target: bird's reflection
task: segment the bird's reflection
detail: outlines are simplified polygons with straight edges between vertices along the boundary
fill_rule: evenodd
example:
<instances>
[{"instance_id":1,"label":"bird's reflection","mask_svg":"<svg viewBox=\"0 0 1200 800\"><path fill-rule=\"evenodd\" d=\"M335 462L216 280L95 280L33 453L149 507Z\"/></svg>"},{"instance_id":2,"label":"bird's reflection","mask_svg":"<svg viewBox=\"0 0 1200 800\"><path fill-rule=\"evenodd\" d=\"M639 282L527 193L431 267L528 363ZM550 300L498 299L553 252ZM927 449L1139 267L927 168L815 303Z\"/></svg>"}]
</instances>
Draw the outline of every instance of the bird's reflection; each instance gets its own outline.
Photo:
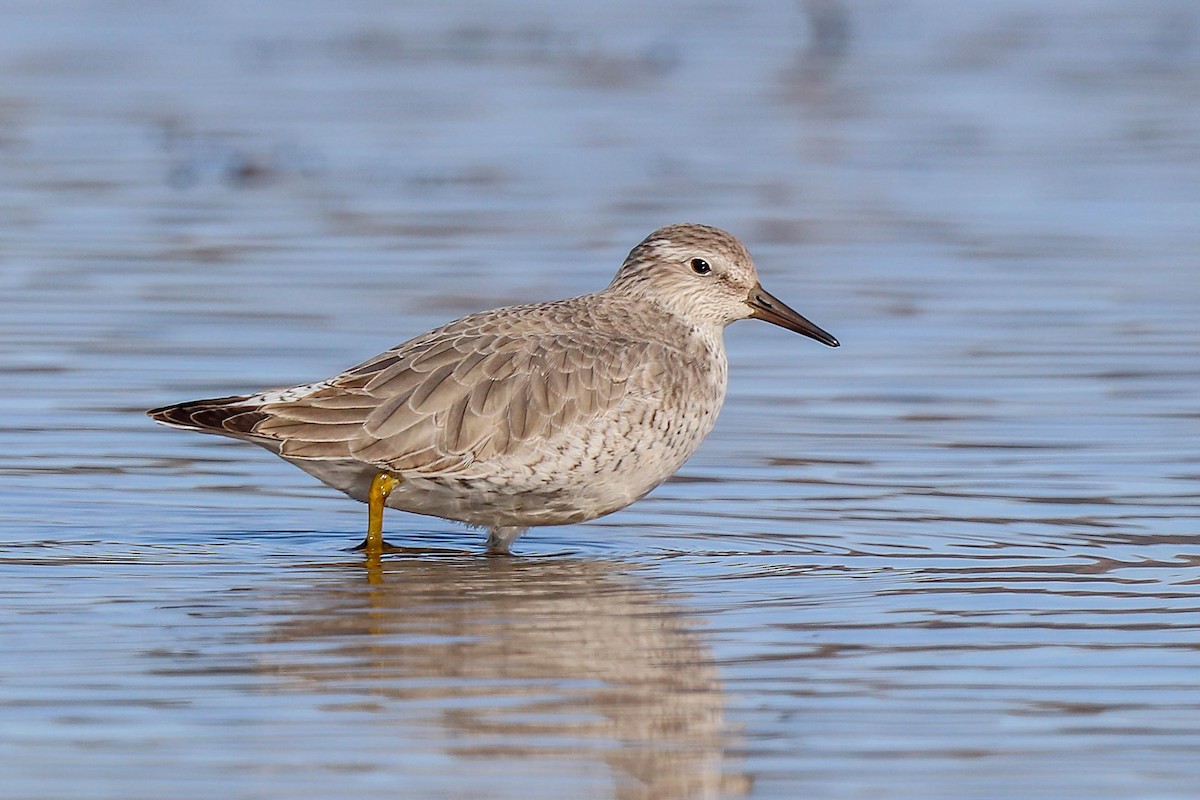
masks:
<instances>
[{"instance_id":1,"label":"bird's reflection","mask_svg":"<svg viewBox=\"0 0 1200 800\"><path fill-rule=\"evenodd\" d=\"M445 754L460 759L503 757L507 759L576 758L601 760L611 769L615 798L741 797L749 788L748 778L732 772L725 753L731 743L723 715L724 697L712 657L685 611L668 593L631 573L627 564L559 557L526 560L440 555L390 558L372 564L369 582L358 565L322 565L319 576L277 606L284 618L269 629L270 642L302 646L294 663L271 665L271 673L304 682L313 691L365 696L387 714L404 714L407 702L433 703L447 736L436 737Z\"/></svg>"}]
</instances>

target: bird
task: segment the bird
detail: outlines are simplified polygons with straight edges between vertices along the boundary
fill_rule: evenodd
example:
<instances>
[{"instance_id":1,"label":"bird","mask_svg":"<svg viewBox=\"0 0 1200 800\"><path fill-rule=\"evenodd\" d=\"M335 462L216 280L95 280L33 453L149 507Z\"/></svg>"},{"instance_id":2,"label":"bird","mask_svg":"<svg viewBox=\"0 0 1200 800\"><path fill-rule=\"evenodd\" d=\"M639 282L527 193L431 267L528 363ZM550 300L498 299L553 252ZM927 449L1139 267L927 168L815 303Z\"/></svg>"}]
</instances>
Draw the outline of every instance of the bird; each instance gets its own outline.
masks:
<instances>
[{"instance_id":1,"label":"bird","mask_svg":"<svg viewBox=\"0 0 1200 800\"><path fill-rule=\"evenodd\" d=\"M383 551L384 506L487 528L487 554L508 555L515 540L529 528L589 521L628 506L668 479L692 456L713 428L727 391L728 367L723 331L738 319L757 318L838 348L839 340L763 289L747 247L736 236L715 227L687 222L658 228L631 250L608 287L587 295L476 312L403 342L324 381L242 395L190 401L149 410L150 418L167 426L226 436L260 445L330 486L368 505L367 535L359 548L375 558Z\"/></svg>"}]
</instances>

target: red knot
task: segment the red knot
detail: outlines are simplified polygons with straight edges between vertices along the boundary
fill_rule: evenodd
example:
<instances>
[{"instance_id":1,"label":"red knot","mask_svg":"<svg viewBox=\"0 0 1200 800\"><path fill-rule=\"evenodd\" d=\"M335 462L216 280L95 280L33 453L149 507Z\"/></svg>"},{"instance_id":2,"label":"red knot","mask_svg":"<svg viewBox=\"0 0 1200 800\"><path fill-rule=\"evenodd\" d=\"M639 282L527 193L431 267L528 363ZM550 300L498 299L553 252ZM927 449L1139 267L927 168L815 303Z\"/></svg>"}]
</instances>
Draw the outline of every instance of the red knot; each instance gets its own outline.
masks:
<instances>
[{"instance_id":1,"label":"red knot","mask_svg":"<svg viewBox=\"0 0 1200 800\"><path fill-rule=\"evenodd\" d=\"M473 314L425 333L324 381L246 395L193 401L151 410L152 419L171 426L232 437L259 444L348 496L369 504L368 534L362 546L371 555L383 551L382 518L384 506L488 528L488 552L505 553L527 527L584 522L626 507L665 481L693 454L712 429L726 394L728 369L722 331L729 323L746 318L763 319L836 348L839 341L761 288L750 253L736 236L699 224L679 224L657 229L631 251L610 285L601 291L569 299L509 307Z\"/></svg>"}]
</instances>

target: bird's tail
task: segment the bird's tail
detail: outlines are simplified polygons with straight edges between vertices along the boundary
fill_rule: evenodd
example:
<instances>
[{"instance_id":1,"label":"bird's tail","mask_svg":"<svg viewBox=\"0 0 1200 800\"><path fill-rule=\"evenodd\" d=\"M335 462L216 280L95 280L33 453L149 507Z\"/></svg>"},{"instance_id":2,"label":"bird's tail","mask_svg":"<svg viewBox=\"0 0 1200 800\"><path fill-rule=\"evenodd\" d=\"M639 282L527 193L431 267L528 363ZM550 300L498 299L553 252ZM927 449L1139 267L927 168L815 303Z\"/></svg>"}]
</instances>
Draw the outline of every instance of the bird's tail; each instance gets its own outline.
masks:
<instances>
[{"instance_id":1,"label":"bird's tail","mask_svg":"<svg viewBox=\"0 0 1200 800\"><path fill-rule=\"evenodd\" d=\"M253 436L255 427L267 417L256 397L252 395L196 400L149 410L146 414L158 423L178 428L237 437Z\"/></svg>"}]
</instances>

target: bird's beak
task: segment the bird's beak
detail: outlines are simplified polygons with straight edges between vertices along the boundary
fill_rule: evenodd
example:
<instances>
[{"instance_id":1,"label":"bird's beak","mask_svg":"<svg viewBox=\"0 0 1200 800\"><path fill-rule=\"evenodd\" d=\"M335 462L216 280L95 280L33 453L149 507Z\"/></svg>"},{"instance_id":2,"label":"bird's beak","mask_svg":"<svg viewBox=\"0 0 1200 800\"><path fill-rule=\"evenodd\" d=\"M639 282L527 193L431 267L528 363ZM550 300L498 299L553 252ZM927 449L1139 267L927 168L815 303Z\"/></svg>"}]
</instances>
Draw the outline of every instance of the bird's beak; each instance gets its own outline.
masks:
<instances>
[{"instance_id":1,"label":"bird's beak","mask_svg":"<svg viewBox=\"0 0 1200 800\"><path fill-rule=\"evenodd\" d=\"M746 301L752 310L751 317L763 320L809 337L831 347L838 347L839 343L836 338L813 323L770 294L759 285L756 285L749 294Z\"/></svg>"}]
</instances>

